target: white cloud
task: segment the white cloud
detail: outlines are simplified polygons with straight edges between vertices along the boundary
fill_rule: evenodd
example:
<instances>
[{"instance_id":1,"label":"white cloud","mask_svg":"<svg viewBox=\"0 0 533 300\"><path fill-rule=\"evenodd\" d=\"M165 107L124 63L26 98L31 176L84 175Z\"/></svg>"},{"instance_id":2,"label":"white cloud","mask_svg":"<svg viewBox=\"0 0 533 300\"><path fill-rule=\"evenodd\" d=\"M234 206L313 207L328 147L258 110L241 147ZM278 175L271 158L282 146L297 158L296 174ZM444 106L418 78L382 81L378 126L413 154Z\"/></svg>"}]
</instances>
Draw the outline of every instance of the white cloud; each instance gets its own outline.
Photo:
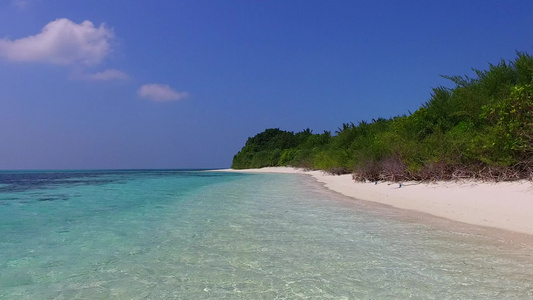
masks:
<instances>
[{"instance_id":1,"label":"white cloud","mask_svg":"<svg viewBox=\"0 0 533 300\"><path fill-rule=\"evenodd\" d=\"M129 79L129 76L125 73L121 71L114 69L109 69L104 71L90 74L79 74L73 78L75 79L91 81L103 81L120 80L124 80Z\"/></svg>"},{"instance_id":2,"label":"white cloud","mask_svg":"<svg viewBox=\"0 0 533 300\"><path fill-rule=\"evenodd\" d=\"M43 0L11 0L11 5L21 10L25 10L31 8Z\"/></svg>"},{"instance_id":3,"label":"white cloud","mask_svg":"<svg viewBox=\"0 0 533 300\"><path fill-rule=\"evenodd\" d=\"M29 0L13 0L12 3L12 4L20 9L24 10L25 9L29 6L31 1Z\"/></svg>"},{"instance_id":4,"label":"white cloud","mask_svg":"<svg viewBox=\"0 0 533 300\"><path fill-rule=\"evenodd\" d=\"M42 62L63 65L95 65L101 62L111 51L110 43L114 37L113 32L102 24L96 28L91 21L87 21L77 24L67 19L63 18L48 23L39 34L15 40L11 40L6 38L0 40L0 56L9 61L22 62ZM26 1L20 1L21 4Z\"/></svg>"},{"instance_id":5,"label":"white cloud","mask_svg":"<svg viewBox=\"0 0 533 300\"><path fill-rule=\"evenodd\" d=\"M138 94L140 97L149 99L153 101L160 102L176 101L187 98L190 95L186 92L178 92L173 89L168 85L160 84L146 84L141 86L138 90Z\"/></svg>"}]
</instances>

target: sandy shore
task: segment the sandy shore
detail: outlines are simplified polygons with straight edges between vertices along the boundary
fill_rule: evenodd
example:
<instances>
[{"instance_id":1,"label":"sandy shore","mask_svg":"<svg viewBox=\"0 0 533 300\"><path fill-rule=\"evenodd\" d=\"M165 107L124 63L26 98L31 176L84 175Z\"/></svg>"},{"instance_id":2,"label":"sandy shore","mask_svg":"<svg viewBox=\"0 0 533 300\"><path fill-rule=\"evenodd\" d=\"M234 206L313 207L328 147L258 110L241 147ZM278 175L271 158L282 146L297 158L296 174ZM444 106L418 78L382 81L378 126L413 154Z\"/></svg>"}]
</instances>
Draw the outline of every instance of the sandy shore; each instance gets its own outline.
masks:
<instances>
[{"instance_id":1,"label":"sandy shore","mask_svg":"<svg viewBox=\"0 0 533 300\"><path fill-rule=\"evenodd\" d=\"M328 188L347 196L363 200L375 202L399 208L421 212L444 218L469 224L485 226L533 235L533 184L527 181L496 183L474 182L476 181L426 183L408 182L403 183L402 187L395 183L357 183L352 180L350 175L335 176L326 174L320 171L305 171L300 169L280 167L258 169L238 170L227 169L219 171L258 173L290 173L311 175Z\"/></svg>"}]
</instances>

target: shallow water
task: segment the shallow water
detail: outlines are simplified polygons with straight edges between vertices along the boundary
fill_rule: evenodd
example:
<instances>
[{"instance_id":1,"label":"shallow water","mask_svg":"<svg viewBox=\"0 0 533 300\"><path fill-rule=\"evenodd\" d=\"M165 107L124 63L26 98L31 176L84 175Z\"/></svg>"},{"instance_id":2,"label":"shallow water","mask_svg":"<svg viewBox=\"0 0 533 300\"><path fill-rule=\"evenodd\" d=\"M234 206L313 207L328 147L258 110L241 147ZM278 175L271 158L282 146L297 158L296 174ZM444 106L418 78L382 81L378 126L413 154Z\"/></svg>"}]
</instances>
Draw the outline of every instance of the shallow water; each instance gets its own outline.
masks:
<instances>
[{"instance_id":1,"label":"shallow water","mask_svg":"<svg viewBox=\"0 0 533 300\"><path fill-rule=\"evenodd\" d=\"M376 207L329 192L307 176L276 174L246 174L176 171L73 171L69 172L0 172L0 299L347 299L533 299L533 265L527 246L509 244L491 237L404 218L401 211Z\"/></svg>"}]
</instances>

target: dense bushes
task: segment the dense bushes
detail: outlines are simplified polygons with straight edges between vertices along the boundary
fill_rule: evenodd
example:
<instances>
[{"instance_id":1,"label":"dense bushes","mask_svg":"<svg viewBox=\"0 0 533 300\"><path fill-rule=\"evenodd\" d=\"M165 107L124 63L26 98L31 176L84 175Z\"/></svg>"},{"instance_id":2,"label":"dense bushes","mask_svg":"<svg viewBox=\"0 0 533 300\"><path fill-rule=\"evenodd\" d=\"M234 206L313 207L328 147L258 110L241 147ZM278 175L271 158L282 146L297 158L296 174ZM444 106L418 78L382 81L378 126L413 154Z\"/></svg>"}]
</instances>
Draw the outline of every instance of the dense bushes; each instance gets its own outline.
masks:
<instances>
[{"instance_id":1,"label":"dense bushes","mask_svg":"<svg viewBox=\"0 0 533 300\"><path fill-rule=\"evenodd\" d=\"M269 166L291 166L325 170L334 173L353 173L356 180L430 180L468 177L497 180L509 180L523 178L533 179L533 59L530 54L518 52L515 61L502 61L496 65L490 64L488 70L474 70L476 78L456 76L446 77L456 84L454 88L439 87L434 89L430 99L411 115L365 122L342 124L333 137L330 132L314 135L309 128L297 133L274 129L268 129L249 139L239 153L234 156L232 168L255 168Z\"/></svg>"}]
</instances>

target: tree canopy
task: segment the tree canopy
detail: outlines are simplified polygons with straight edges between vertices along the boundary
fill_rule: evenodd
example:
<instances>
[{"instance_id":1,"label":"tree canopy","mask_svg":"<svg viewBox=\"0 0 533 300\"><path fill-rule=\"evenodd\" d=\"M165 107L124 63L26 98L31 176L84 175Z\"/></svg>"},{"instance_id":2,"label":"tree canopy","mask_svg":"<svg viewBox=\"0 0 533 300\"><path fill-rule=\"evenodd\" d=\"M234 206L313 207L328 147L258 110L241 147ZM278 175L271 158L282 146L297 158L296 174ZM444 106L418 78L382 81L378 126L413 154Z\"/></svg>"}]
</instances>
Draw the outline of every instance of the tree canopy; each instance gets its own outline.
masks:
<instances>
[{"instance_id":1,"label":"tree canopy","mask_svg":"<svg viewBox=\"0 0 533 300\"><path fill-rule=\"evenodd\" d=\"M276 129L268 129L248 139L245 145L233 158L232 168L239 169L272 166L289 166L323 170L334 173L353 173L356 180L426 180L464 178L477 178L497 180L510 180L524 178L533 179L533 56L523 52L518 52L514 61L501 60L498 64L489 64L488 70L474 70L476 77L458 76L444 76L455 84L454 88L440 87L434 88L429 100L413 113L388 119L379 118L370 122L346 123L341 125L333 136L329 131L314 135L309 128L297 133Z\"/></svg>"}]
</instances>

